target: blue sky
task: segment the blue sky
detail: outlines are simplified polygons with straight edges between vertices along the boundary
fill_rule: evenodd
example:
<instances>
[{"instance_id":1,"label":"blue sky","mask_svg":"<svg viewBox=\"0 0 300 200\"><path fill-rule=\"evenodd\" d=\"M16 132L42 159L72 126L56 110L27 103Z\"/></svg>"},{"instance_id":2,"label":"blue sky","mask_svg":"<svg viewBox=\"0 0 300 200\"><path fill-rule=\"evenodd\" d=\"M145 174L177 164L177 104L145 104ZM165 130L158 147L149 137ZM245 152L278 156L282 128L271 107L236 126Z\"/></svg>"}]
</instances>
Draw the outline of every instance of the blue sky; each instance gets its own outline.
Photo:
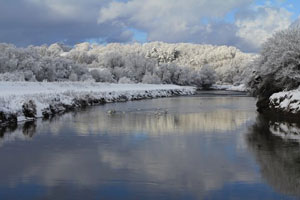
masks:
<instances>
[{"instance_id":1,"label":"blue sky","mask_svg":"<svg viewBox=\"0 0 300 200\"><path fill-rule=\"evenodd\" d=\"M293 13L292 18L294 20L296 20L300 14L300 2L296 0L268 0L270 1L262 0L256 0L252 5L253 7L258 6L262 6L267 5L269 4L274 6L277 7L285 8L286 9ZM234 15L236 11L237 10L232 10L234 11L229 12L225 19L231 22L234 22Z\"/></svg>"},{"instance_id":2,"label":"blue sky","mask_svg":"<svg viewBox=\"0 0 300 200\"><path fill-rule=\"evenodd\" d=\"M57 42L63 42L70 45L86 41L101 43L122 42L120 43L141 42L160 41L172 43L179 42L186 42L199 44L230 45L247 52L257 52L266 39L276 32L287 28L300 16L300 1L284 0L272 0L268 1L258 0L145 0L21 0L0 0L0 42L12 43L18 46L49 44Z\"/></svg>"},{"instance_id":3,"label":"blue sky","mask_svg":"<svg viewBox=\"0 0 300 200\"><path fill-rule=\"evenodd\" d=\"M284 8L288 10L293 13L292 18L295 20L299 17L300 13L300 2L296 0L268 0L270 1L262 0L258 0L254 2L256 3L254 4L259 5L263 5L268 4L268 1L271 5L275 5L273 6Z\"/></svg>"}]
</instances>

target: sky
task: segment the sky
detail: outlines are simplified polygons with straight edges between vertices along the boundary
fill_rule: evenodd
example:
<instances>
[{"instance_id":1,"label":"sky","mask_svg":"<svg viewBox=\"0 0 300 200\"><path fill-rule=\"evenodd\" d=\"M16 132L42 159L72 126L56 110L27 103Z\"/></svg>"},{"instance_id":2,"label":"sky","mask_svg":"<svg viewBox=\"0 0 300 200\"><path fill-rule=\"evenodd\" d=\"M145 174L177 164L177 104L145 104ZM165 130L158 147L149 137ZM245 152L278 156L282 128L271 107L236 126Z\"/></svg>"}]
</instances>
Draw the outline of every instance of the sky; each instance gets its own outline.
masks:
<instances>
[{"instance_id":1,"label":"sky","mask_svg":"<svg viewBox=\"0 0 300 200\"><path fill-rule=\"evenodd\" d=\"M105 44L115 42L126 43L159 41L171 43L186 42L190 43L234 46L245 52L258 52L264 41L276 32L287 28L293 23L299 19L300 11L300 1L291 0L187 0L0 0L0 43L10 43L20 46L50 44L59 42L71 45L83 42L101 43Z\"/></svg>"}]
</instances>

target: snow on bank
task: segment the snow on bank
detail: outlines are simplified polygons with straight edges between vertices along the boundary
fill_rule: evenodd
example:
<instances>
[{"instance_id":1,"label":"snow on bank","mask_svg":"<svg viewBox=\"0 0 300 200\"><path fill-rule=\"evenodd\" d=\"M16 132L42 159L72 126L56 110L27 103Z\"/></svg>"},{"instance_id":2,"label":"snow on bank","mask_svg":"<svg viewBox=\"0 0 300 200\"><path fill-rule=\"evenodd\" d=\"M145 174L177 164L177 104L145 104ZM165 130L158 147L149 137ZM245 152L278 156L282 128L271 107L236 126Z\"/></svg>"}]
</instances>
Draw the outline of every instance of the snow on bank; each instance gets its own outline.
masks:
<instances>
[{"instance_id":1,"label":"snow on bank","mask_svg":"<svg viewBox=\"0 0 300 200\"><path fill-rule=\"evenodd\" d=\"M212 86L212 89L220 90L235 91L246 92L247 90L245 85L243 84L235 86L233 85L220 85L216 84Z\"/></svg>"},{"instance_id":2,"label":"snow on bank","mask_svg":"<svg viewBox=\"0 0 300 200\"><path fill-rule=\"evenodd\" d=\"M270 98L270 102L269 104L270 108L275 110L278 111L290 113L295 114L300 114L300 88L297 88L299 89L289 91L285 91L273 94Z\"/></svg>"},{"instance_id":3,"label":"snow on bank","mask_svg":"<svg viewBox=\"0 0 300 200\"><path fill-rule=\"evenodd\" d=\"M76 82L53 82L49 83L45 82L0 82L0 124L6 121L14 120L16 116L18 121L26 119L26 117L46 117L54 114L61 113L79 107L104 103L151 98L174 96L175 95L186 95L195 94L196 88L192 87L185 87L173 85L134 84L118 84L98 83Z\"/></svg>"}]
</instances>

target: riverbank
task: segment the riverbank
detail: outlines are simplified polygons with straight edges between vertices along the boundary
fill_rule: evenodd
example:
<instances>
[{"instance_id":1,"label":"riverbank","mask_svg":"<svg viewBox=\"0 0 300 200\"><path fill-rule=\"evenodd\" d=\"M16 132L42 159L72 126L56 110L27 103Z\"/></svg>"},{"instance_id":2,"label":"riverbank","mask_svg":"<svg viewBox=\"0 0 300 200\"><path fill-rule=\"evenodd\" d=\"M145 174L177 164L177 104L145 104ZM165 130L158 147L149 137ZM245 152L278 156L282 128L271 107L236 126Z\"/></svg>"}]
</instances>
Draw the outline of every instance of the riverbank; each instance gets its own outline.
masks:
<instances>
[{"instance_id":1,"label":"riverbank","mask_svg":"<svg viewBox=\"0 0 300 200\"><path fill-rule=\"evenodd\" d=\"M247 92L247 88L246 88L245 84L241 84L236 86L228 84L216 84L211 87L211 88L215 90L219 90L234 91L243 92Z\"/></svg>"},{"instance_id":2,"label":"riverbank","mask_svg":"<svg viewBox=\"0 0 300 200\"><path fill-rule=\"evenodd\" d=\"M197 89L193 87L185 87L173 85L134 84L116 84L100 83L78 82L5 82L0 82L0 124L4 125L13 123L15 124L21 121L43 117L48 118L53 115L60 114L77 108L113 102L120 102L132 100L137 100L153 98L166 97L182 95L193 95Z\"/></svg>"},{"instance_id":3,"label":"riverbank","mask_svg":"<svg viewBox=\"0 0 300 200\"><path fill-rule=\"evenodd\" d=\"M300 115L300 89L298 88L299 89L289 91L285 91L277 93L274 93L269 99L269 107L271 110L285 114L298 115Z\"/></svg>"}]
</instances>

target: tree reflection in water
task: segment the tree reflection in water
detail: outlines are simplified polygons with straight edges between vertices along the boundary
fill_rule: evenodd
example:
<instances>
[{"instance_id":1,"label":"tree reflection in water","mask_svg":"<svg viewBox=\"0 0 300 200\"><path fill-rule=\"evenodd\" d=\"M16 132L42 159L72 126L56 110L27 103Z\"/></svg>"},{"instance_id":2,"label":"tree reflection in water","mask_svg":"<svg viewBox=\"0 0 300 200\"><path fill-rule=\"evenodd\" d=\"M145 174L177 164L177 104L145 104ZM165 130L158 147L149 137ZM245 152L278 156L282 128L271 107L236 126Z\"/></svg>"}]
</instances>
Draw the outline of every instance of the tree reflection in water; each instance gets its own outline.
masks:
<instances>
[{"instance_id":1,"label":"tree reflection in water","mask_svg":"<svg viewBox=\"0 0 300 200\"><path fill-rule=\"evenodd\" d=\"M17 125L12 125L14 126L0 126L0 139L4 137L5 134L15 131L17 129Z\"/></svg>"},{"instance_id":2,"label":"tree reflection in water","mask_svg":"<svg viewBox=\"0 0 300 200\"><path fill-rule=\"evenodd\" d=\"M29 137L32 138L36 131L36 121L27 121L29 122L25 122L22 128L22 131L24 135Z\"/></svg>"},{"instance_id":3,"label":"tree reflection in water","mask_svg":"<svg viewBox=\"0 0 300 200\"><path fill-rule=\"evenodd\" d=\"M4 145L5 143L9 142L13 142L16 140L27 140L32 138L36 132L36 126L37 128L36 121L28 121L21 125L17 126L17 125L14 126L0 127L0 147Z\"/></svg>"},{"instance_id":4,"label":"tree reflection in water","mask_svg":"<svg viewBox=\"0 0 300 200\"><path fill-rule=\"evenodd\" d=\"M249 148L254 155L258 164L259 164L261 173L264 179L273 187L278 191L290 195L295 195L300 197L300 138L298 141L300 130L300 124L298 119L285 119L279 116L259 115L255 124L251 127L250 132L247 137L247 141Z\"/></svg>"}]
</instances>

